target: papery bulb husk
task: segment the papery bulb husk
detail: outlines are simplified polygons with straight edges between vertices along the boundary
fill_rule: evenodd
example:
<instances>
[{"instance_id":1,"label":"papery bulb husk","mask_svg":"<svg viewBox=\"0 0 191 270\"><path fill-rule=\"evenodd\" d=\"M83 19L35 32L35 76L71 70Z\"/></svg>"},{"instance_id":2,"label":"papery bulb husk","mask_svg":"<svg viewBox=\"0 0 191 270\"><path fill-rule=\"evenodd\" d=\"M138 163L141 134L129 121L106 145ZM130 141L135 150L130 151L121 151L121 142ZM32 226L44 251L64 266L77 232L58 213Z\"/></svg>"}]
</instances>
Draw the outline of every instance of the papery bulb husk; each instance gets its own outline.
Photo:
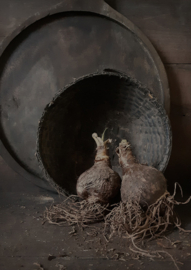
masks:
<instances>
[{"instance_id":1,"label":"papery bulb husk","mask_svg":"<svg viewBox=\"0 0 191 270\"><path fill-rule=\"evenodd\" d=\"M167 190L167 182L163 174L155 168L150 166L143 165L138 163L133 156L130 145L127 141L123 140L120 144L118 150L119 162L122 168L123 172L122 182L121 189L121 198L123 203L127 203L129 200L134 201L139 201L140 205L144 207L148 206L156 202L158 198L160 198Z\"/></svg>"},{"instance_id":2,"label":"papery bulb husk","mask_svg":"<svg viewBox=\"0 0 191 270\"><path fill-rule=\"evenodd\" d=\"M121 197L123 202L126 203L130 200L135 201L139 201L140 205L144 207L148 206L156 202L158 198L160 198L167 190L167 185L166 180L162 173L160 172L156 169L152 167L146 166L139 164L134 164L130 166L130 167L123 176L122 178L121 193Z\"/></svg>"},{"instance_id":3,"label":"papery bulb husk","mask_svg":"<svg viewBox=\"0 0 191 270\"><path fill-rule=\"evenodd\" d=\"M95 140L97 145L97 151L94 165L90 169L86 171L78 178L76 188L78 196L86 200L90 203L101 203L106 204L111 202L113 198L119 194L121 185L121 179L119 175L114 171L113 171L111 167L106 145L109 140L105 142L94 133L92 136Z\"/></svg>"}]
</instances>

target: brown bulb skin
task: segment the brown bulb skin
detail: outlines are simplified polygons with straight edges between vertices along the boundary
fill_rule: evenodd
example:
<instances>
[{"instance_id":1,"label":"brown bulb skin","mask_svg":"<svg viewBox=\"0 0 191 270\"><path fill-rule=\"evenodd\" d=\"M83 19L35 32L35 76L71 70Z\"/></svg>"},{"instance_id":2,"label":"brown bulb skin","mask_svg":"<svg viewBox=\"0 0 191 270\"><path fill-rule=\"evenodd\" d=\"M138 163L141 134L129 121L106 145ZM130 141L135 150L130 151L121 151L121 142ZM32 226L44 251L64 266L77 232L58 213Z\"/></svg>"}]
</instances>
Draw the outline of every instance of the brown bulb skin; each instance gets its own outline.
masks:
<instances>
[{"instance_id":1,"label":"brown bulb skin","mask_svg":"<svg viewBox=\"0 0 191 270\"><path fill-rule=\"evenodd\" d=\"M86 171L78 178L76 188L78 196L86 200L90 203L97 203L106 204L111 202L113 198L117 196L120 192L121 183L121 179L119 175L114 171L112 169L110 165L109 157L107 154L107 150L105 145L97 146L97 152L94 165L88 170Z\"/></svg>"},{"instance_id":2,"label":"brown bulb skin","mask_svg":"<svg viewBox=\"0 0 191 270\"><path fill-rule=\"evenodd\" d=\"M119 144L118 150L117 148L117 153L119 157L119 162L122 168L123 174L121 188L121 198L124 203L126 203L130 200L134 201L139 202L142 207L148 206L154 203L165 193L167 189L167 185L166 180L163 174L155 168L150 166L143 165L138 163L133 156L132 151L128 142L124 140Z\"/></svg>"}]
</instances>

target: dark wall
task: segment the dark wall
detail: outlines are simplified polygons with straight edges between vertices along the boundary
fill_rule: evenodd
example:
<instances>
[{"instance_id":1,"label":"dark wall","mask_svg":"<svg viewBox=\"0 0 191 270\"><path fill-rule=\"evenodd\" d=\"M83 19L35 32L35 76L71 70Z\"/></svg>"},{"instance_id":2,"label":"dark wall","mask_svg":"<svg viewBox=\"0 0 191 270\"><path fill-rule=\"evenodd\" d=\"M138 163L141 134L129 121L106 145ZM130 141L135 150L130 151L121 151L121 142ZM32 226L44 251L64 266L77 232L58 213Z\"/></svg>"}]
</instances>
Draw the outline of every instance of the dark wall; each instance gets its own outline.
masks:
<instances>
[{"instance_id":1,"label":"dark wall","mask_svg":"<svg viewBox=\"0 0 191 270\"><path fill-rule=\"evenodd\" d=\"M160 55L165 66L169 81L171 98L171 111L170 118L172 126L173 136L173 142L172 155L166 172L166 176L171 183L178 181L183 185L190 185L191 181L191 160L190 156L191 146L191 0L106 0L107 3L124 15L142 30L144 34L148 37ZM37 15L49 6L60 4L60 0L40 0L42 1L32 0L23 1L17 0L0 0L0 16L1 20L0 29L0 47L2 39L9 35L20 23L28 18L32 13Z\"/></svg>"},{"instance_id":2,"label":"dark wall","mask_svg":"<svg viewBox=\"0 0 191 270\"><path fill-rule=\"evenodd\" d=\"M191 1L187 0L179 1L181 0L105 0L109 5L124 15L143 31L143 32L150 40L158 52L165 66L169 82L171 99L171 110L170 117L173 134L173 145L171 159L165 174L168 180L172 183L175 181L179 181L182 185L191 186L191 159L190 155L191 149Z\"/></svg>"}]
</instances>

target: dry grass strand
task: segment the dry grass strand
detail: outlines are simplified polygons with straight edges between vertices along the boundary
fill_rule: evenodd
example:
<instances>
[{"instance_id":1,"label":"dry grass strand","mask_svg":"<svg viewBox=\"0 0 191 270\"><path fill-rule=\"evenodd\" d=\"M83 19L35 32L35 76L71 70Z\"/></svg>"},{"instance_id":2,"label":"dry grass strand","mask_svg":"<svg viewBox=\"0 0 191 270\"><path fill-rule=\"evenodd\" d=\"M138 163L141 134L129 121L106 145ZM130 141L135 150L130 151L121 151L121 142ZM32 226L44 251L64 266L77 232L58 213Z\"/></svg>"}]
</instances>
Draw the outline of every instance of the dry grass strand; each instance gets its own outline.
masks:
<instances>
[{"instance_id":1,"label":"dry grass strand","mask_svg":"<svg viewBox=\"0 0 191 270\"><path fill-rule=\"evenodd\" d=\"M73 225L77 225L83 227L87 226L89 224L95 223L104 220L104 217L107 210L108 205L104 206L98 203L90 203L85 200L80 200L78 196L72 195L67 198L61 203L56 205L54 204L45 210L44 217L50 224L55 224L59 226L62 226L67 224L73 226Z\"/></svg>"}]
</instances>

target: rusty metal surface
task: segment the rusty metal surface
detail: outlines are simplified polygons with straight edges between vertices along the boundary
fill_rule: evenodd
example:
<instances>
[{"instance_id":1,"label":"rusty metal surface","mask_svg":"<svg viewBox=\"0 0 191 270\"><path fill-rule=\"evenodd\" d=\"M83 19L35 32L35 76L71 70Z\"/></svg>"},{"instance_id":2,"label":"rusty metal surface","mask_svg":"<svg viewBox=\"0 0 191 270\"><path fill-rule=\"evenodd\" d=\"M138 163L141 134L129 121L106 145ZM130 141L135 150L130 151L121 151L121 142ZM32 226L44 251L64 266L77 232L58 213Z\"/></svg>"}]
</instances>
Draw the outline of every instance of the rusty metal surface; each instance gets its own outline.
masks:
<instances>
[{"instance_id":1,"label":"rusty metal surface","mask_svg":"<svg viewBox=\"0 0 191 270\"><path fill-rule=\"evenodd\" d=\"M42 178L35 155L35 137L37 130L38 122L45 106L60 89L77 78L84 75L109 68L112 69L117 69L139 80L153 91L160 101L168 111L169 102L168 89L165 75L162 64L153 48L146 38L130 22L101 1L95 3L90 0L85 6L85 1L65 1L65 2L53 8L34 15L24 21L8 35L1 40L1 54L9 42L9 41L25 27L34 21L46 15L47 12L54 14L59 11L75 10L76 12L63 13L46 18L40 21L23 31L9 46L4 52L0 58L1 68L0 100L1 112L1 153L6 160L10 163L15 163L13 167L19 170L21 174L25 174L21 167L22 167L34 175ZM12 159L11 156L21 165L19 167ZM90 12L84 12L77 12L83 10ZM97 15L99 13L105 17Z\"/></svg>"}]
</instances>

